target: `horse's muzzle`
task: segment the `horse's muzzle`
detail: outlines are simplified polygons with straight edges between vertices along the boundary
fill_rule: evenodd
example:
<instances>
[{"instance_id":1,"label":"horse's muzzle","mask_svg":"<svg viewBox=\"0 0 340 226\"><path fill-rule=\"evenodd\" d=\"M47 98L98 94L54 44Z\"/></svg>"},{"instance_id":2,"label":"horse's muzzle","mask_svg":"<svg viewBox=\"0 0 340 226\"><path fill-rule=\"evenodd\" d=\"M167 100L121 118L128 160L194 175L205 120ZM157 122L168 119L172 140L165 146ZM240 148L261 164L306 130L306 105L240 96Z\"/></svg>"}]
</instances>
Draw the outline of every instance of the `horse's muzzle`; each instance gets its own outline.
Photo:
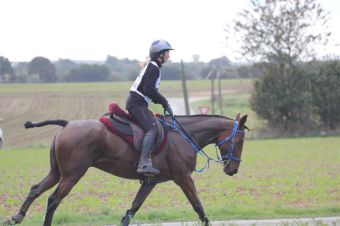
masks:
<instances>
[{"instance_id":1,"label":"horse's muzzle","mask_svg":"<svg viewBox=\"0 0 340 226\"><path fill-rule=\"evenodd\" d=\"M238 172L238 169L237 168L233 168L229 166L231 165L226 165L223 170L224 170L224 171L228 176L232 176Z\"/></svg>"}]
</instances>

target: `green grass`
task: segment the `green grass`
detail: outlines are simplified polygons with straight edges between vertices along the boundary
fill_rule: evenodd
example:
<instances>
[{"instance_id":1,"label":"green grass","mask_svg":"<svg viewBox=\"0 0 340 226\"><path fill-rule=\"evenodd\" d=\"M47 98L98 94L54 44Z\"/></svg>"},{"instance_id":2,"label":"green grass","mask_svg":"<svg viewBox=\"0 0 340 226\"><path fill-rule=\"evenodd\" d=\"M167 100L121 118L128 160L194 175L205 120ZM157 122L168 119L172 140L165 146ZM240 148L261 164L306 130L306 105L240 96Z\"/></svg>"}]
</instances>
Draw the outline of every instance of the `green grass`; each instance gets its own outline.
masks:
<instances>
[{"instance_id":1,"label":"green grass","mask_svg":"<svg viewBox=\"0 0 340 226\"><path fill-rule=\"evenodd\" d=\"M302 217L339 216L340 212L340 137L325 137L323 138L307 138L285 139L257 140L246 141L239 173L233 177L225 176L220 165L212 163L211 168L203 173L194 173L193 176L201 201L210 220L247 219ZM87 173L62 203L55 214L54 225L90 225L119 224L121 218L130 205L140 185L138 181L127 180L112 176L96 169L90 169ZM30 186L38 182L47 174L49 167L49 158L48 147L38 147L29 149L13 149L0 151L0 219L13 215L19 209L29 190ZM157 185L140 210L133 219L132 223L143 222L188 221L197 221L198 217L191 207L181 190L172 181ZM22 225L41 225L49 195L53 188L40 197L31 207ZM197 168L204 166L204 160L200 156ZM207 150L211 155L215 152L211 145Z\"/></svg>"},{"instance_id":2,"label":"green grass","mask_svg":"<svg viewBox=\"0 0 340 226\"><path fill-rule=\"evenodd\" d=\"M262 123L250 109L249 102L252 80L235 80L222 80L223 100L223 115L233 117L239 112L249 115L247 125L252 129L247 134L240 172L235 176L229 177L224 174L220 165L212 164L210 169L204 173L194 173L193 175L199 195L210 220L247 219L262 218L331 216L340 215L340 164L340 137L252 140ZM49 126L27 131L22 127L26 120L40 121L54 118L72 119L97 118L106 112L110 102L115 101L124 106L125 99L132 82L37 84L0 84L0 118L6 119L0 124L5 132L4 150L0 150L0 220L15 214L25 199L31 186L41 180L49 171L49 145L58 127ZM58 208L54 220L54 225L90 225L119 224L121 218L130 205L140 185L138 181L132 181L114 177L96 169L90 169ZM171 181L157 186L131 222L195 221L199 219L181 190ZM55 190L51 189L40 197L31 207L22 225L41 225L47 203L47 198ZM203 80L199 81L188 81L189 97L197 96L210 98L210 81ZM168 97L182 97L181 81L162 81L161 92ZM210 105L209 100L194 103L194 108L204 105ZM203 167L204 162L200 156L197 168ZM156 110L162 112L160 106L151 106ZM214 149L210 146L207 151L214 154ZM216 108L216 114L221 114L221 109Z\"/></svg>"}]
</instances>

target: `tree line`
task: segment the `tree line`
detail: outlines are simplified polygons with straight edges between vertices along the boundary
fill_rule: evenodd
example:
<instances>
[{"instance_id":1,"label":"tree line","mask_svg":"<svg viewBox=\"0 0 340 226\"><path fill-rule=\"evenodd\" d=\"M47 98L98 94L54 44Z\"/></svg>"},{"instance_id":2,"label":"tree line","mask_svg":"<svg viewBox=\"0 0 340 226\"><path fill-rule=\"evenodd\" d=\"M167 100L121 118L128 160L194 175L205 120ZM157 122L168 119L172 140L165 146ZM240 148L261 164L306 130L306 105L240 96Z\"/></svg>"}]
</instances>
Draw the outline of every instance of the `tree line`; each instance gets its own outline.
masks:
<instances>
[{"instance_id":1,"label":"tree line","mask_svg":"<svg viewBox=\"0 0 340 226\"><path fill-rule=\"evenodd\" d=\"M138 60L122 59L108 55L105 61L99 62L81 62L68 59L60 59L54 63L45 57L38 56L34 58L29 62L16 62L12 63L8 58L0 55L0 83L29 83L42 82L46 83L61 82L86 82L134 80L141 70ZM235 65L226 57L214 59L207 63L197 60L184 63L187 79L204 79L214 68L218 67L223 78L244 78L260 76L261 72L257 69L253 70L251 65ZM162 67L162 79L167 80L177 80L181 79L181 67L180 63L174 62L169 62Z\"/></svg>"},{"instance_id":2,"label":"tree line","mask_svg":"<svg viewBox=\"0 0 340 226\"><path fill-rule=\"evenodd\" d=\"M267 121L267 132L274 133L292 135L297 135L310 134L314 131L335 131L340 129L340 122L339 118L340 112L340 60L328 60L324 61L313 61L296 64L292 69L292 72L286 77L280 76L280 65L274 64L266 65L267 69L266 73L254 83L254 91L251 98L251 107L259 116Z\"/></svg>"}]
</instances>

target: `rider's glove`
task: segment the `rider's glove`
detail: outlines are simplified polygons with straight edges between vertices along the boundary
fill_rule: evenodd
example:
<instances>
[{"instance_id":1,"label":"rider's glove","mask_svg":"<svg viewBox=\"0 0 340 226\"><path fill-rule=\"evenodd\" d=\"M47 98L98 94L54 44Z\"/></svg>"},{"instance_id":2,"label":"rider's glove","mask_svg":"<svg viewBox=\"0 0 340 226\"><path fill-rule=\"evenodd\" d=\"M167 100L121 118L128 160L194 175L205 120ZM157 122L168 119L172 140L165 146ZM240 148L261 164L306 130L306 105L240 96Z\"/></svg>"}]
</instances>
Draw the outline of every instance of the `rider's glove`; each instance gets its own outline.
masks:
<instances>
[{"instance_id":1,"label":"rider's glove","mask_svg":"<svg viewBox=\"0 0 340 226\"><path fill-rule=\"evenodd\" d=\"M170 105L167 103L164 105L163 106L164 110L168 112L170 116L173 116L173 112Z\"/></svg>"}]
</instances>

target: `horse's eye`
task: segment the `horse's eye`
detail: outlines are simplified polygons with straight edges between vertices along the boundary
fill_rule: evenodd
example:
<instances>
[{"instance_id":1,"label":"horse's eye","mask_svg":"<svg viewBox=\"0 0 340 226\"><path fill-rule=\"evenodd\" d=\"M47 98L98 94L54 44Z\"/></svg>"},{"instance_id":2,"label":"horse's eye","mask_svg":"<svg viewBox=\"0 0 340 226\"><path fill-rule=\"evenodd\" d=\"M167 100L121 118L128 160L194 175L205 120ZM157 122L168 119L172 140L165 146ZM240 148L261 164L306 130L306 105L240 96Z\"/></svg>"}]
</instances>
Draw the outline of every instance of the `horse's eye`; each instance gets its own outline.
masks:
<instances>
[{"instance_id":1,"label":"horse's eye","mask_svg":"<svg viewBox=\"0 0 340 226\"><path fill-rule=\"evenodd\" d=\"M244 140L243 142L243 140L239 140L237 143L237 145L243 145Z\"/></svg>"}]
</instances>

